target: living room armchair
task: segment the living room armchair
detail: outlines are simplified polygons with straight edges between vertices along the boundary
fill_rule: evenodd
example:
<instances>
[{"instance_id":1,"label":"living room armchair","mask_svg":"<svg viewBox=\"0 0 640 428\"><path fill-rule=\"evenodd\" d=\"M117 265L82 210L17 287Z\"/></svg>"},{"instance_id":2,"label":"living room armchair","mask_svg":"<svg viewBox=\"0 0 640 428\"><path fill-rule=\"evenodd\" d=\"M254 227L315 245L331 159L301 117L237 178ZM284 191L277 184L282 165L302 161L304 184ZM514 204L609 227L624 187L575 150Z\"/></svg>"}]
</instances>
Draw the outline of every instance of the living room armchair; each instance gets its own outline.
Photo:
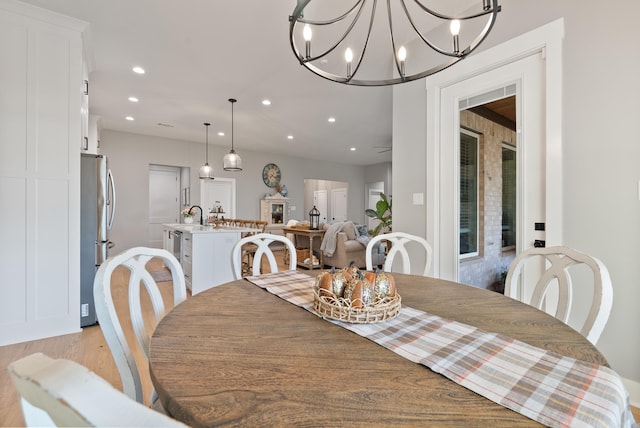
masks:
<instances>
[{"instance_id":1,"label":"living room armchair","mask_svg":"<svg viewBox=\"0 0 640 428\"><path fill-rule=\"evenodd\" d=\"M325 250L323 254L323 259L324 265L339 268L347 267L353 262L358 268L366 268L366 244L370 238L366 234L366 226L356 226L351 220L343 223L341 230L335 236L335 249L331 255ZM385 256L384 249L382 246L378 246L376 251L373 254L373 261L374 265L383 265ZM324 224L323 227L326 232L323 241L331 238L326 234L331 232L331 224ZM314 251L319 254L321 245L314 242Z\"/></svg>"}]
</instances>

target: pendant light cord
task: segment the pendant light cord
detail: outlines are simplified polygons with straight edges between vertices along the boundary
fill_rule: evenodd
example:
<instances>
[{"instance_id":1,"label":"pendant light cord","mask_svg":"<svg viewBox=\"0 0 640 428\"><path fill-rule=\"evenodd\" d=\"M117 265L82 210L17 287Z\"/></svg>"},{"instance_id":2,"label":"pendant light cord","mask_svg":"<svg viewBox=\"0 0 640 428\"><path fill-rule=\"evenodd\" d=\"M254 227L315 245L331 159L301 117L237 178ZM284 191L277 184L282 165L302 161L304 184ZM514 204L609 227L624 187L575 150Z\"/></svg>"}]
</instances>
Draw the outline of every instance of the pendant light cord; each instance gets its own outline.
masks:
<instances>
[{"instance_id":1,"label":"pendant light cord","mask_svg":"<svg viewBox=\"0 0 640 428\"><path fill-rule=\"evenodd\" d=\"M232 108L232 131L231 135L232 139L232 144L231 153L235 153L234 148L234 104L237 100L232 98L228 100L231 104Z\"/></svg>"},{"instance_id":2,"label":"pendant light cord","mask_svg":"<svg viewBox=\"0 0 640 428\"><path fill-rule=\"evenodd\" d=\"M206 130L206 164L208 164L208 128L209 130L210 123L204 123Z\"/></svg>"}]
</instances>

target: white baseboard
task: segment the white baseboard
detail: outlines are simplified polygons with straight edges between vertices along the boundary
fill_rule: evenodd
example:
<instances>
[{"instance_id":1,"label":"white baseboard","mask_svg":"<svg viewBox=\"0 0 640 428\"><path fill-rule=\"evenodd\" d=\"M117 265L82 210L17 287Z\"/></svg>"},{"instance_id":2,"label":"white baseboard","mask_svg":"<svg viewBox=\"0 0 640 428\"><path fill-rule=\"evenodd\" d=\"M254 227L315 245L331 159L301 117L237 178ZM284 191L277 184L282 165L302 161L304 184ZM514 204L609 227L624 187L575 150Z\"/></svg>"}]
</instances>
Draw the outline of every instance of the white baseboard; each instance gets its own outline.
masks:
<instances>
[{"instance_id":1,"label":"white baseboard","mask_svg":"<svg viewBox=\"0 0 640 428\"><path fill-rule=\"evenodd\" d=\"M630 397L630 402L632 406L640 408L640 382L633 381L625 378L622 378L623 383L629 393Z\"/></svg>"}]
</instances>

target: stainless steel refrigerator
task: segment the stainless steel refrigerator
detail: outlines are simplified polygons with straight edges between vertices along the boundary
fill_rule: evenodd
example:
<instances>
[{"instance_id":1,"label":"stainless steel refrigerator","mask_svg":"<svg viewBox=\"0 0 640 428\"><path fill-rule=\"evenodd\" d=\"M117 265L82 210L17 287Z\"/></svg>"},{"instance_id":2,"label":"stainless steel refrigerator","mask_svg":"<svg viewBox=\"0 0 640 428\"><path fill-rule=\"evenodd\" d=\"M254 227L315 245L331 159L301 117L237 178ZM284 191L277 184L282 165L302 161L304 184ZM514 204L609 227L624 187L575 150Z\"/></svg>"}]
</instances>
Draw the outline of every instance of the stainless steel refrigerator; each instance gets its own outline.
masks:
<instances>
[{"instance_id":1,"label":"stainless steel refrigerator","mask_svg":"<svg viewBox=\"0 0 640 428\"><path fill-rule=\"evenodd\" d=\"M81 161L81 283L81 326L93 325L97 322L93 293L93 283L97 269L109 255L109 251L114 245L109 239L109 232L113 224L116 205L115 190L113 176L108 166L107 158L102 155L81 154Z\"/></svg>"}]
</instances>

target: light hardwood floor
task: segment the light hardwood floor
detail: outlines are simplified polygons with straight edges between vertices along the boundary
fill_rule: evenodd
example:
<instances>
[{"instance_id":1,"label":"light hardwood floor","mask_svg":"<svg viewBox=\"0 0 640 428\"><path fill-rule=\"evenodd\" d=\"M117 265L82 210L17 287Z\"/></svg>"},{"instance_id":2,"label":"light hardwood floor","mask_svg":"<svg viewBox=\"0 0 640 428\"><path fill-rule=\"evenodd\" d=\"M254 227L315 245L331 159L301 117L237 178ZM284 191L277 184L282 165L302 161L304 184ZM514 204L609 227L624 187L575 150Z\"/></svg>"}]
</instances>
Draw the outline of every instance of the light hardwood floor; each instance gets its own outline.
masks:
<instances>
[{"instance_id":1,"label":"light hardwood floor","mask_svg":"<svg viewBox=\"0 0 640 428\"><path fill-rule=\"evenodd\" d=\"M7 346L0 347L0 405L0 426L7 427L25 426L18 395L15 390L7 372L6 368L11 362L36 352L42 352L54 358L63 358L75 361L87 367L105 379L117 388L121 390L121 383L118 372L109 349L104 339L100 326L96 325L85 328L79 333ZM124 291L128 278L128 272L123 269L118 271L117 279L114 284L115 291L116 307L126 307L127 299ZM171 296L171 282L162 282L158 284L165 296ZM640 408L632 408L636 421L640 421ZM146 391L152 386L148 377L142 379ZM129 316L119 310L119 315L125 323ZM161 268L159 263L150 270L156 270ZM279 265L284 266L280 257Z\"/></svg>"}]
</instances>

